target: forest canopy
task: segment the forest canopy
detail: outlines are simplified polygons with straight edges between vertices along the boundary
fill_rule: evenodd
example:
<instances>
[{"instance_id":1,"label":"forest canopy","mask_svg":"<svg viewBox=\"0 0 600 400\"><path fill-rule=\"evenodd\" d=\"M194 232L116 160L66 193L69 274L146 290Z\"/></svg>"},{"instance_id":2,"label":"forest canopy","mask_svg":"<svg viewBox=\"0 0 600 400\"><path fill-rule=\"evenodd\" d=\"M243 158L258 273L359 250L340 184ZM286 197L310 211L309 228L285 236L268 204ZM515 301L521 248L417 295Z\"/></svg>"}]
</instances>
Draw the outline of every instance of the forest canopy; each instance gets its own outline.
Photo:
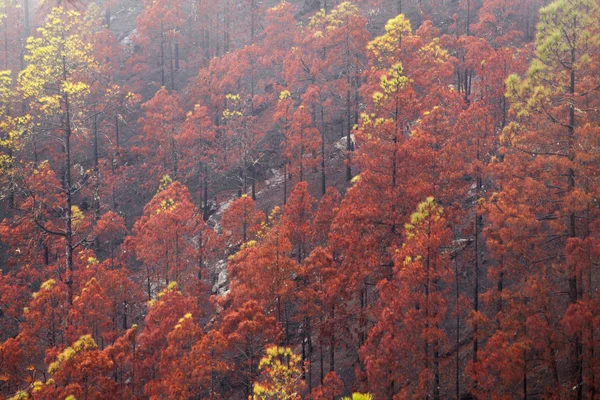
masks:
<instances>
[{"instance_id":1,"label":"forest canopy","mask_svg":"<svg viewBox=\"0 0 600 400\"><path fill-rule=\"evenodd\" d=\"M392 399L596 399L600 388L600 0L133 0L62 1L0 0L0 399L272 399L287 400Z\"/></svg>"}]
</instances>

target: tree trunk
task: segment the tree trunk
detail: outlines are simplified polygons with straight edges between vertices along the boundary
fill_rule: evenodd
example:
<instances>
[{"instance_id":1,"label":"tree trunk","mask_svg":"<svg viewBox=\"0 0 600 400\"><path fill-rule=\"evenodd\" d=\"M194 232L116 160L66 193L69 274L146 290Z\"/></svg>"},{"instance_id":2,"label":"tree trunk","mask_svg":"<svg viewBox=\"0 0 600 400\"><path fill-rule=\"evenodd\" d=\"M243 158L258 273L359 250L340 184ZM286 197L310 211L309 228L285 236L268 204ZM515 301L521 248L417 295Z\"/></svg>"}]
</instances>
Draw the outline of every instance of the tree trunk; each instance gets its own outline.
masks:
<instances>
[{"instance_id":1,"label":"tree trunk","mask_svg":"<svg viewBox=\"0 0 600 400\"><path fill-rule=\"evenodd\" d=\"M105 13L105 23L108 30L110 30L111 26L111 8L109 2L106 6Z\"/></svg>"},{"instance_id":2,"label":"tree trunk","mask_svg":"<svg viewBox=\"0 0 600 400\"><path fill-rule=\"evenodd\" d=\"M454 260L455 270L455 299L456 303L455 307L456 321L456 349L455 368L455 388L456 400L460 400L460 306L459 302L460 296L459 287L460 289L459 279L459 275L458 262L455 256Z\"/></svg>"},{"instance_id":3,"label":"tree trunk","mask_svg":"<svg viewBox=\"0 0 600 400\"><path fill-rule=\"evenodd\" d=\"M205 163L204 167L203 186L203 220L208 222L210 209L209 207L208 188L208 183L209 185L208 176L208 167Z\"/></svg>"},{"instance_id":4,"label":"tree trunk","mask_svg":"<svg viewBox=\"0 0 600 400\"><path fill-rule=\"evenodd\" d=\"M71 134L72 134L69 96L64 90L62 96L65 110L64 115L63 128L65 132L64 143L64 151L65 155L64 168L63 189L65 196L65 203L66 203L64 215L65 229L65 250L66 272L66 279L68 303L72 306L73 298L73 275L74 271L73 254L72 206L72 188L71 165ZM65 57L63 55L62 62L63 82L67 82L67 70Z\"/></svg>"},{"instance_id":5,"label":"tree trunk","mask_svg":"<svg viewBox=\"0 0 600 400\"><path fill-rule=\"evenodd\" d=\"M287 203L287 183L288 179L287 162L286 160L284 163L284 177L283 182L284 186L283 191L283 205L286 205Z\"/></svg>"},{"instance_id":6,"label":"tree trunk","mask_svg":"<svg viewBox=\"0 0 600 400\"><path fill-rule=\"evenodd\" d=\"M330 354L329 355L329 368L330 372L335 372L335 349L336 343L334 326L335 310L335 306L332 306L330 315L332 327L331 332Z\"/></svg>"},{"instance_id":7,"label":"tree trunk","mask_svg":"<svg viewBox=\"0 0 600 400\"><path fill-rule=\"evenodd\" d=\"M116 112L115 115L115 141L116 153L118 156L119 152L120 141L119 122L119 116Z\"/></svg>"},{"instance_id":8,"label":"tree trunk","mask_svg":"<svg viewBox=\"0 0 600 400\"><path fill-rule=\"evenodd\" d=\"M97 120L98 116L95 114L93 122L94 146L94 204L94 219L99 221L100 217L100 183L99 160L98 133L98 125Z\"/></svg>"},{"instance_id":9,"label":"tree trunk","mask_svg":"<svg viewBox=\"0 0 600 400\"><path fill-rule=\"evenodd\" d=\"M322 386L324 379L324 350L322 340L320 340L319 343L319 352L320 360L319 358L320 368L320 383Z\"/></svg>"},{"instance_id":10,"label":"tree trunk","mask_svg":"<svg viewBox=\"0 0 600 400\"><path fill-rule=\"evenodd\" d=\"M174 54L173 47L174 47L172 43L169 43L169 67L170 71L171 91L173 92L175 91L174 72L175 69L174 64Z\"/></svg>"},{"instance_id":11,"label":"tree trunk","mask_svg":"<svg viewBox=\"0 0 600 400\"><path fill-rule=\"evenodd\" d=\"M199 249L198 268L198 272L197 277L199 282L203 281L202 280L202 273L204 266L204 262L203 251L204 253L203 244L203 233L201 230L199 233L198 243Z\"/></svg>"},{"instance_id":12,"label":"tree trunk","mask_svg":"<svg viewBox=\"0 0 600 400\"><path fill-rule=\"evenodd\" d=\"M256 0L251 0L251 30L250 45L253 45L255 42L255 38L256 18Z\"/></svg>"},{"instance_id":13,"label":"tree trunk","mask_svg":"<svg viewBox=\"0 0 600 400\"><path fill-rule=\"evenodd\" d=\"M326 174L325 170L326 164L325 143L326 137L325 139L324 113L323 107L321 107L321 191L324 196L326 192Z\"/></svg>"},{"instance_id":14,"label":"tree trunk","mask_svg":"<svg viewBox=\"0 0 600 400\"><path fill-rule=\"evenodd\" d=\"M164 59L164 45L165 47L164 30L163 25L161 22L160 41L160 61L159 59L160 64L159 66L161 74L161 86L164 87L165 85L165 80Z\"/></svg>"},{"instance_id":15,"label":"tree trunk","mask_svg":"<svg viewBox=\"0 0 600 400\"><path fill-rule=\"evenodd\" d=\"M174 65L175 71L179 71L180 67L179 45L176 41L174 44L175 62L175 67Z\"/></svg>"},{"instance_id":16,"label":"tree trunk","mask_svg":"<svg viewBox=\"0 0 600 400\"><path fill-rule=\"evenodd\" d=\"M173 170L172 168L173 174L173 180L177 180L178 174L178 156L177 152L175 139L173 135L174 135L174 132L172 132L171 141L171 154L173 165Z\"/></svg>"},{"instance_id":17,"label":"tree trunk","mask_svg":"<svg viewBox=\"0 0 600 400\"><path fill-rule=\"evenodd\" d=\"M569 95L570 106L569 109L568 143L568 158L571 164L574 162L575 158L573 149L574 145L574 136L576 125L574 100L576 81L575 65L576 61L576 50L573 46L571 50L571 59ZM577 333L573 345L572 375L573 383L573 387L577 387L577 399L580 400L583 396L583 384L582 380L583 364L582 360L583 346L580 333ZM575 304L580 298L580 293L578 286L576 271L572 271L569 280L569 300L570 304ZM569 238L576 238L576 217L574 211L569 211L569 230L568 234ZM573 166L570 165L568 172L568 192L571 193L575 190L575 172Z\"/></svg>"},{"instance_id":18,"label":"tree trunk","mask_svg":"<svg viewBox=\"0 0 600 400\"><path fill-rule=\"evenodd\" d=\"M23 0L24 20L25 31L24 34L26 38L30 36L31 32L30 21L29 0Z\"/></svg>"}]
</instances>

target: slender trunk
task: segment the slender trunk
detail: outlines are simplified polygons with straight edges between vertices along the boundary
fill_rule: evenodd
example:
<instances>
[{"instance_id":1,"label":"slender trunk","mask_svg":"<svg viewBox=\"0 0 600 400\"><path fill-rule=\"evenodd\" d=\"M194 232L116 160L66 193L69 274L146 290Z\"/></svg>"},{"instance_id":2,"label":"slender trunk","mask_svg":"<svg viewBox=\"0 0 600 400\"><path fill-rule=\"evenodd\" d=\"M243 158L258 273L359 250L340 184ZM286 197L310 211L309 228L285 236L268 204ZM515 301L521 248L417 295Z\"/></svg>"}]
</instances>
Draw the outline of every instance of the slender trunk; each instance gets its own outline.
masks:
<instances>
[{"instance_id":1,"label":"slender trunk","mask_svg":"<svg viewBox=\"0 0 600 400\"><path fill-rule=\"evenodd\" d=\"M180 67L179 45L176 41L174 44L174 49L175 63L174 67L175 71L179 71Z\"/></svg>"},{"instance_id":2,"label":"slender trunk","mask_svg":"<svg viewBox=\"0 0 600 400\"><path fill-rule=\"evenodd\" d=\"M497 285L498 297L496 308L497 315L496 322L498 329L500 328L500 315L502 311L503 307L503 302L502 295L503 297L504 278L504 274L502 260L501 260L499 269L500 268L501 270L499 274Z\"/></svg>"},{"instance_id":3,"label":"slender trunk","mask_svg":"<svg viewBox=\"0 0 600 400\"><path fill-rule=\"evenodd\" d=\"M467 0L467 9L466 28L466 35L469 36L470 34L470 23L471 5L471 0Z\"/></svg>"},{"instance_id":4,"label":"slender trunk","mask_svg":"<svg viewBox=\"0 0 600 400\"><path fill-rule=\"evenodd\" d=\"M459 290L460 286L459 281L459 275L458 262L455 256L454 260L455 272L455 299L456 305L455 304L456 323L456 341L455 343L456 347L455 370L455 389L456 399L459 400L460 398L460 306L459 302L460 296Z\"/></svg>"},{"instance_id":5,"label":"slender trunk","mask_svg":"<svg viewBox=\"0 0 600 400\"><path fill-rule=\"evenodd\" d=\"M333 328L335 326L334 322L335 316L335 306L333 305L331 309L330 315L332 328L331 328L331 340L330 345L329 364L329 368L330 372L335 372L335 352L336 340L335 331Z\"/></svg>"},{"instance_id":6,"label":"slender trunk","mask_svg":"<svg viewBox=\"0 0 600 400\"><path fill-rule=\"evenodd\" d=\"M164 269L165 275L165 288L168 287L169 281L168 277L169 273L169 253L168 246L165 250L165 271Z\"/></svg>"},{"instance_id":7,"label":"slender trunk","mask_svg":"<svg viewBox=\"0 0 600 400\"><path fill-rule=\"evenodd\" d=\"M4 46L5 60L5 64L4 68L8 70L10 69L9 62L9 43L8 34L9 30L8 25L8 12L7 10L8 6L8 2L5 2L5 8L4 6L6 16L4 19Z\"/></svg>"},{"instance_id":8,"label":"slender trunk","mask_svg":"<svg viewBox=\"0 0 600 400\"><path fill-rule=\"evenodd\" d=\"M224 44L224 53L228 53L230 50L230 12L229 1L226 1L225 23Z\"/></svg>"},{"instance_id":9,"label":"slender trunk","mask_svg":"<svg viewBox=\"0 0 600 400\"><path fill-rule=\"evenodd\" d=\"M440 398L440 375L439 358L439 354L438 345L436 342L435 346L436 348L434 354L434 368L433 366L434 373L434 377L433 398L435 400L439 400Z\"/></svg>"},{"instance_id":10,"label":"slender trunk","mask_svg":"<svg viewBox=\"0 0 600 400\"><path fill-rule=\"evenodd\" d=\"M179 270L180 265L179 258L179 235L178 230L176 225L175 236L175 250L174 248L175 254L174 267L175 273L175 277L174 279L176 282L179 281L179 274L180 268Z\"/></svg>"},{"instance_id":11,"label":"slender trunk","mask_svg":"<svg viewBox=\"0 0 600 400\"><path fill-rule=\"evenodd\" d=\"M287 162L286 160L284 163L284 177L283 182L284 186L283 191L283 205L286 205L287 203L287 183L288 179Z\"/></svg>"},{"instance_id":12,"label":"slender trunk","mask_svg":"<svg viewBox=\"0 0 600 400\"><path fill-rule=\"evenodd\" d=\"M430 316L429 302L430 294L430 279L431 259L430 255L431 251L428 244L427 249L427 254L425 264L425 283L424 287L425 291L425 306L424 304L425 312L425 330L429 331L430 324L429 320ZM430 356L429 358L430 349L429 338L425 336L424 341L424 357L425 363L424 368L429 370L430 366ZM429 219L428 232L428 238L430 237L431 227L431 219ZM426 398L429 399L429 390L428 390Z\"/></svg>"},{"instance_id":13,"label":"slender trunk","mask_svg":"<svg viewBox=\"0 0 600 400\"><path fill-rule=\"evenodd\" d=\"M473 307L473 311L478 314L479 311L479 274L480 270L479 259L480 250L479 245L481 219L476 210L475 215L475 221L474 266L474 278ZM473 328L473 363L477 363L478 359L478 325L475 321ZM478 176L477 189L478 194L481 183L480 178ZM475 386L478 382L474 382Z\"/></svg>"},{"instance_id":14,"label":"slender trunk","mask_svg":"<svg viewBox=\"0 0 600 400\"><path fill-rule=\"evenodd\" d=\"M148 266L146 268L146 277L147 289L148 301L152 300L151 291L150 271L150 270Z\"/></svg>"},{"instance_id":15,"label":"slender trunk","mask_svg":"<svg viewBox=\"0 0 600 400\"><path fill-rule=\"evenodd\" d=\"M587 330L588 340L587 352L588 354L587 366L588 374L588 398L593 400L595 397L596 386L595 388L595 375L594 364L595 360L594 337L594 324L588 322ZM587 278L587 286L586 301L591 304L592 300L592 294L597 292L593 287L593 268L588 265ZM586 212L586 237L589 237L590 233L590 210L591 204L588 204ZM591 247L588 243L587 250L589 259L592 257L591 251Z\"/></svg>"},{"instance_id":16,"label":"slender trunk","mask_svg":"<svg viewBox=\"0 0 600 400\"><path fill-rule=\"evenodd\" d=\"M350 73L350 41L348 27L346 30L345 44L346 46L346 83L347 85L346 102L347 135L346 137L347 143L346 150L347 148L346 171L346 180L348 184L352 180L351 157L351 153L353 149L351 138L352 125L351 100L351 82L352 84Z\"/></svg>"},{"instance_id":17,"label":"slender trunk","mask_svg":"<svg viewBox=\"0 0 600 400\"><path fill-rule=\"evenodd\" d=\"M568 142L568 159L571 164L568 170L568 192L571 193L575 190L575 171L572 165L575 159L573 148L574 146L574 134L576 125L574 97L575 93L576 81L575 65L576 61L576 50L573 46L571 50L571 61L569 95L570 103L569 111ZM572 374L573 384L577 389L577 399L579 400L583 398L582 370L583 364L582 360L583 346L580 333L577 333L573 344ZM572 271L569 280L569 300L570 304L575 304L580 298L580 291L578 288L577 276L576 271ZM576 238L576 217L574 211L569 211L569 238Z\"/></svg>"},{"instance_id":18,"label":"slender trunk","mask_svg":"<svg viewBox=\"0 0 600 400\"><path fill-rule=\"evenodd\" d=\"M319 358L320 370L320 383L322 386L324 379L324 349L323 345L322 340L319 340L319 352L320 360Z\"/></svg>"},{"instance_id":19,"label":"slender trunk","mask_svg":"<svg viewBox=\"0 0 600 400\"><path fill-rule=\"evenodd\" d=\"M321 109L321 191L324 196L326 192L326 175L325 168L326 164L325 143L325 138L324 115L324 111L322 106Z\"/></svg>"},{"instance_id":20,"label":"slender trunk","mask_svg":"<svg viewBox=\"0 0 600 400\"><path fill-rule=\"evenodd\" d=\"M118 114L115 113L115 146L117 150L117 154L119 154L119 148L120 144L119 139L120 141L119 124L119 118Z\"/></svg>"},{"instance_id":21,"label":"slender trunk","mask_svg":"<svg viewBox=\"0 0 600 400\"><path fill-rule=\"evenodd\" d=\"M111 25L111 7L109 2L106 6L105 13L105 22L107 29L109 29L110 31Z\"/></svg>"},{"instance_id":22,"label":"slender trunk","mask_svg":"<svg viewBox=\"0 0 600 400\"><path fill-rule=\"evenodd\" d=\"M175 92L174 72L175 68L174 67L173 43L169 43L169 63L170 75L171 87L171 91Z\"/></svg>"},{"instance_id":23,"label":"slender trunk","mask_svg":"<svg viewBox=\"0 0 600 400\"><path fill-rule=\"evenodd\" d=\"M251 185L251 196L252 200L256 201L256 181L255 170L254 165L253 165L250 170L251 176L250 175Z\"/></svg>"},{"instance_id":24,"label":"slender trunk","mask_svg":"<svg viewBox=\"0 0 600 400\"><path fill-rule=\"evenodd\" d=\"M96 116L95 114L93 122L94 146L94 195L94 219L96 220L100 219L100 183L99 160L98 133L97 114Z\"/></svg>"},{"instance_id":25,"label":"slender trunk","mask_svg":"<svg viewBox=\"0 0 600 400\"><path fill-rule=\"evenodd\" d=\"M528 393L527 388L528 384L527 379L527 362L526 355L524 355L523 372L523 399L526 400L527 400Z\"/></svg>"},{"instance_id":26,"label":"slender trunk","mask_svg":"<svg viewBox=\"0 0 600 400\"><path fill-rule=\"evenodd\" d=\"M7 151L9 162L7 166L7 170L8 174L9 178L12 174L10 173L13 167L13 151L12 146L10 143L7 147ZM8 198L9 208L14 210L15 204L14 187L11 181L9 184ZM5 106L5 112L8 117L10 114L10 104L7 102ZM12 178L9 179L12 181Z\"/></svg>"},{"instance_id":27,"label":"slender trunk","mask_svg":"<svg viewBox=\"0 0 600 400\"><path fill-rule=\"evenodd\" d=\"M256 15L256 0L251 0L251 30L250 45L253 45L255 42L255 35Z\"/></svg>"},{"instance_id":28,"label":"slender trunk","mask_svg":"<svg viewBox=\"0 0 600 400\"><path fill-rule=\"evenodd\" d=\"M161 22L160 39L160 61L159 59L160 64L159 66L161 74L161 86L164 87L165 85L165 80L164 59L164 45L165 47L164 30L163 25Z\"/></svg>"},{"instance_id":29,"label":"slender trunk","mask_svg":"<svg viewBox=\"0 0 600 400\"><path fill-rule=\"evenodd\" d=\"M127 312L128 304L126 300L123 303L123 312L122 325L122 329L125 330L126 330L128 325L127 322Z\"/></svg>"},{"instance_id":30,"label":"slender trunk","mask_svg":"<svg viewBox=\"0 0 600 400\"><path fill-rule=\"evenodd\" d=\"M303 168L304 162L303 164L304 154L304 143L303 130L301 127L300 132L300 149L299 162L300 166L299 177L299 182L303 182L304 180L304 172Z\"/></svg>"},{"instance_id":31,"label":"slender trunk","mask_svg":"<svg viewBox=\"0 0 600 400\"><path fill-rule=\"evenodd\" d=\"M302 365L306 365L306 333L302 331L302 349L301 353ZM302 374L302 378L305 382L306 380L306 368L303 368ZM305 325L304 329L306 329L306 322L305 320Z\"/></svg>"},{"instance_id":32,"label":"slender trunk","mask_svg":"<svg viewBox=\"0 0 600 400\"><path fill-rule=\"evenodd\" d=\"M135 375L136 369L135 370L136 362L136 331L134 331L132 341L132 360L131 364L132 369L131 376L132 392L134 396L135 398L136 396L136 373Z\"/></svg>"},{"instance_id":33,"label":"slender trunk","mask_svg":"<svg viewBox=\"0 0 600 400\"><path fill-rule=\"evenodd\" d=\"M203 220L208 222L210 210L209 208L208 189L208 183L209 185L208 176L208 168L207 164L204 165L203 188Z\"/></svg>"},{"instance_id":34,"label":"slender trunk","mask_svg":"<svg viewBox=\"0 0 600 400\"><path fill-rule=\"evenodd\" d=\"M351 153L353 149L351 138L351 134L352 126L350 119L350 107L351 109L350 100L350 91L348 88L347 95L347 101L346 110L347 114L346 145L347 154L346 159L346 180L348 184L352 180L351 157Z\"/></svg>"},{"instance_id":35,"label":"slender trunk","mask_svg":"<svg viewBox=\"0 0 600 400\"><path fill-rule=\"evenodd\" d=\"M25 37L29 37L31 32L30 23L30 21L29 0L23 0L24 19L25 33L24 31Z\"/></svg>"},{"instance_id":36,"label":"slender trunk","mask_svg":"<svg viewBox=\"0 0 600 400\"><path fill-rule=\"evenodd\" d=\"M248 219L248 215L247 204L244 200L243 224L242 229L243 227L243 243L246 243L248 238L247 239Z\"/></svg>"},{"instance_id":37,"label":"slender trunk","mask_svg":"<svg viewBox=\"0 0 600 400\"><path fill-rule=\"evenodd\" d=\"M469 79L470 71L467 69L466 68L464 75L463 80L464 78L464 88L463 86L464 92L464 101L468 103L469 103Z\"/></svg>"},{"instance_id":38,"label":"slender trunk","mask_svg":"<svg viewBox=\"0 0 600 400\"><path fill-rule=\"evenodd\" d=\"M200 282L202 281L202 273L204 266L204 259L203 238L203 232L201 231L199 232L198 243L199 250L198 267L198 272L197 277Z\"/></svg>"},{"instance_id":39,"label":"slender trunk","mask_svg":"<svg viewBox=\"0 0 600 400\"><path fill-rule=\"evenodd\" d=\"M283 325L282 307L281 298L280 296L277 296L277 318L280 325ZM284 344L287 343L287 336L284 340Z\"/></svg>"},{"instance_id":40,"label":"slender trunk","mask_svg":"<svg viewBox=\"0 0 600 400\"><path fill-rule=\"evenodd\" d=\"M363 345L366 340L366 317L365 317L367 306L367 301L366 292L367 288L365 284L360 291L360 302L359 325L359 349Z\"/></svg>"},{"instance_id":41,"label":"slender trunk","mask_svg":"<svg viewBox=\"0 0 600 400\"><path fill-rule=\"evenodd\" d=\"M284 302L283 304L283 308L285 319L285 336L287 340L290 336L290 320L288 311L287 302Z\"/></svg>"},{"instance_id":42,"label":"slender trunk","mask_svg":"<svg viewBox=\"0 0 600 400\"><path fill-rule=\"evenodd\" d=\"M220 50L219 31L220 26L219 22L220 20L219 16L219 12L217 12L216 15L216 26L215 45L215 57L219 57L220 55Z\"/></svg>"},{"instance_id":43,"label":"slender trunk","mask_svg":"<svg viewBox=\"0 0 600 400\"><path fill-rule=\"evenodd\" d=\"M68 299L69 305L72 305L73 299L73 275L74 271L73 254L72 206L72 188L71 165L71 134L72 134L69 96L64 90L62 94L65 109L63 127L65 132L64 143L65 160L64 165L64 170L63 189L65 196L66 203L64 216L65 224L65 240L66 282L68 293ZM65 57L63 55L62 62L63 82L67 82L67 69Z\"/></svg>"},{"instance_id":44,"label":"slender trunk","mask_svg":"<svg viewBox=\"0 0 600 400\"><path fill-rule=\"evenodd\" d=\"M175 139L173 135L174 135L174 132L172 132L171 141L170 139L171 154L173 165L173 179L176 180L178 175L178 156L177 152Z\"/></svg>"},{"instance_id":45,"label":"slender trunk","mask_svg":"<svg viewBox=\"0 0 600 400\"><path fill-rule=\"evenodd\" d=\"M312 339L312 335L310 321L308 323L307 336L308 358L308 393L312 392L312 374L313 370L312 367L312 356L313 350Z\"/></svg>"}]
</instances>

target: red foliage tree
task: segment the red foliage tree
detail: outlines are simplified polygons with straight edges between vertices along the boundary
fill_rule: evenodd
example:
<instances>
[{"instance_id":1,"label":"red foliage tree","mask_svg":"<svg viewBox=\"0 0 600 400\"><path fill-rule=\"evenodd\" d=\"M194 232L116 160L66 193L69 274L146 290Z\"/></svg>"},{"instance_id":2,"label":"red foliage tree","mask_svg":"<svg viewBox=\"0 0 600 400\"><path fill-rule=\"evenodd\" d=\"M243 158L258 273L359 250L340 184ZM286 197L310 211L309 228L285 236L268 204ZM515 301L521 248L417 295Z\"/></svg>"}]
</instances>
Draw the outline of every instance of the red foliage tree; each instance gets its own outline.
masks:
<instances>
[{"instance_id":1,"label":"red foliage tree","mask_svg":"<svg viewBox=\"0 0 600 400\"><path fill-rule=\"evenodd\" d=\"M224 212L222 220L223 231L229 245L237 247L251 240L255 239L257 234L261 228L265 217L263 212L256 210L254 201L246 195L242 195L239 199L233 200L229 206Z\"/></svg>"},{"instance_id":2,"label":"red foliage tree","mask_svg":"<svg viewBox=\"0 0 600 400\"><path fill-rule=\"evenodd\" d=\"M271 343L278 343L282 334L275 317L264 314L262 309L256 301L248 301L238 308L229 310L223 318L220 330L227 340L229 349L236 367L234 373L232 384L243 386L247 394L251 393L252 384L258 376L258 364L265 346Z\"/></svg>"},{"instance_id":3,"label":"red foliage tree","mask_svg":"<svg viewBox=\"0 0 600 400\"><path fill-rule=\"evenodd\" d=\"M166 174L171 174L173 179L177 179L179 166L179 152L176 139L180 128L184 120L184 113L178 93L169 93L163 86L151 99L142 105L143 115L140 119L141 130L145 135L141 142L142 146L140 150L149 162L146 168L149 174L157 180Z\"/></svg>"},{"instance_id":4,"label":"red foliage tree","mask_svg":"<svg viewBox=\"0 0 600 400\"><path fill-rule=\"evenodd\" d=\"M406 240L404 245L394 253L394 277L389 281L384 280L379 283L380 294L378 322L369 333L369 337L361 352L365 360L370 387L383 397L395 395L440 398L440 351L446 340L446 334L443 327L448 315L446 295L452 276L448 255L445 249L450 243L451 234L442 215L442 209L434 203L433 198L428 198L426 202L421 203L406 227ZM398 363L399 359L411 359L410 363Z\"/></svg>"},{"instance_id":5,"label":"red foliage tree","mask_svg":"<svg viewBox=\"0 0 600 400\"><path fill-rule=\"evenodd\" d=\"M197 232L197 222L198 216L191 201L189 192L185 186L178 182L170 183L170 179L164 179L156 196L144 207L144 215L136 223L133 230L134 237L133 239L138 259L144 262L145 274L148 298L151 299L157 287L166 287L172 279L182 279L186 283L186 277L193 276L198 264L198 254L193 242Z\"/></svg>"}]
</instances>

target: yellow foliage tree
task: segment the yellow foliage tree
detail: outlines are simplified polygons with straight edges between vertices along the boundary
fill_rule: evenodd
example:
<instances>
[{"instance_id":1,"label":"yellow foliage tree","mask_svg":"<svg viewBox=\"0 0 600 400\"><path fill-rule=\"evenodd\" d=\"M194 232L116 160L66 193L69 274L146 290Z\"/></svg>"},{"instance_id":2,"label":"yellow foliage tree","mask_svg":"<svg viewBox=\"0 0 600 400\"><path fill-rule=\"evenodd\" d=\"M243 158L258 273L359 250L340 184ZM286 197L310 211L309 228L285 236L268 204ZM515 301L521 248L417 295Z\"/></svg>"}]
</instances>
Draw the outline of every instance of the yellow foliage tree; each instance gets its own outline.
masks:
<instances>
[{"instance_id":1,"label":"yellow foliage tree","mask_svg":"<svg viewBox=\"0 0 600 400\"><path fill-rule=\"evenodd\" d=\"M259 367L262 371L262 378L260 383L254 383L254 390L253 400L299 400L301 397L299 393L302 387L301 380L302 376L301 357L295 354L290 348L275 346L271 346L266 349L266 356L261 359Z\"/></svg>"},{"instance_id":2,"label":"yellow foliage tree","mask_svg":"<svg viewBox=\"0 0 600 400\"><path fill-rule=\"evenodd\" d=\"M372 400L373 398L374 397L370 394L353 393L351 397L345 397L340 400Z\"/></svg>"},{"instance_id":3,"label":"yellow foliage tree","mask_svg":"<svg viewBox=\"0 0 600 400\"><path fill-rule=\"evenodd\" d=\"M54 8L46 18L46 23L38 29L38 36L28 38L26 61L28 66L19 73L18 81L21 95L29 107L31 118L28 130L35 141L37 135L42 134L55 137L63 154L61 161L64 173L60 195L66 203L60 215L64 228L59 230L50 229L39 220L35 206L33 219L45 233L63 237L65 241L65 269L69 303L73 301L73 253L75 248L87 238L85 234L78 242L74 239L76 230L73 226L73 206L72 197L88 179L85 174L76 183L72 177L72 135L81 134L87 117L86 102L90 94L90 87L88 83L97 71L98 67L92 56L92 46L83 39L85 26L83 19L79 12L62 8Z\"/></svg>"}]
</instances>

